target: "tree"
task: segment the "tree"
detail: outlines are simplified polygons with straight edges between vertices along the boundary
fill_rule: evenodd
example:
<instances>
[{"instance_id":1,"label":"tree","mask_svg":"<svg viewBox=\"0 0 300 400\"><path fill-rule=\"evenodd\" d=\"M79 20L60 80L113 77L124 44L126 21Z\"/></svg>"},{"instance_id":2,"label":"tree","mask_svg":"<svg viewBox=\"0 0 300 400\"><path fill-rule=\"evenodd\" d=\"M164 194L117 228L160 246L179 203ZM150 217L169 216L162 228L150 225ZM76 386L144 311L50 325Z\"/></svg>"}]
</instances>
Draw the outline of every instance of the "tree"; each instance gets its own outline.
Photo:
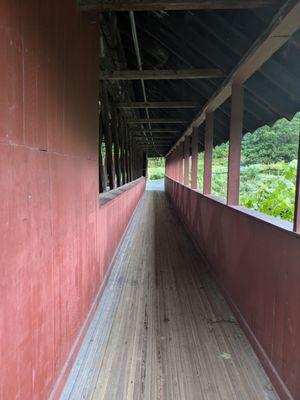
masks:
<instances>
[{"instance_id":1,"label":"tree","mask_svg":"<svg viewBox=\"0 0 300 400\"><path fill-rule=\"evenodd\" d=\"M253 134L248 133L244 136L242 146L242 165L260 164L258 163L267 164L283 161L290 162L297 158L299 138L300 120L300 112L291 121L287 121L285 118L278 121L271 127L265 126L256 130Z\"/></svg>"}]
</instances>

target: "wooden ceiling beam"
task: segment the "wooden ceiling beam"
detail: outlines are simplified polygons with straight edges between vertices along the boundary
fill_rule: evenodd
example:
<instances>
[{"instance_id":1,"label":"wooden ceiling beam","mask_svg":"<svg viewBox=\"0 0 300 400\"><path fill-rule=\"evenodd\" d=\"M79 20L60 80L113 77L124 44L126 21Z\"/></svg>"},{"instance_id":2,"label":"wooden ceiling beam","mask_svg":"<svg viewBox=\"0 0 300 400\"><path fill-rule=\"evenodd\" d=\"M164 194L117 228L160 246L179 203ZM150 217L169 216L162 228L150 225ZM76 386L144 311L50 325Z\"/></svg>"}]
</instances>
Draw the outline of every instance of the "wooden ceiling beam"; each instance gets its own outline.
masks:
<instances>
[{"instance_id":1,"label":"wooden ceiling beam","mask_svg":"<svg viewBox=\"0 0 300 400\"><path fill-rule=\"evenodd\" d=\"M164 0L127 0L123 1L117 0L77 0L78 8L82 11L88 12L93 11L105 12L106 11L147 11L170 10L196 10L239 9L256 8L279 5L282 1L278 0L192 0L174 0L170 1Z\"/></svg>"},{"instance_id":2,"label":"wooden ceiling beam","mask_svg":"<svg viewBox=\"0 0 300 400\"><path fill-rule=\"evenodd\" d=\"M224 77L224 73L220 69L214 68L205 68L203 69L194 69L172 70L125 70L105 71L101 71L99 76L100 80L106 80L110 81L119 80L173 80L198 79L205 79L220 78Z\"/></svg>"},{"instance_id":3,"label":"wooden ceiling beam","mask_svg":"<svg viewBox=\"0 0 300 400\"><path fill-rule=\"evenodd\" d=\"M170 146L169 144L152 145L144 145L143 144L139 145L140 148L147 149L155 150L156 149L160 149L162 148L167 150Z\"/></svg>"},{"instance_id":4,"label":"wooden ceiling beam","mask_svg":"<svg viewBox=\"0 0 300 400\"><path fill-rule=\"evenodd\" d=\"M154 118L146 119L141 118L139 119L129 119L128 118L127 123L132 125L137 124L149 124L147 123L156 124L187 124L188 122L189 121L180 119L172 118Z\"/></svg>"},{"instance_id":5,"label":"wooden ceiling beam","mask_svg":"<svg viewBox=\"0 0 300 400\"><path fill-rule=\"evenodd\" d=\"M198 127L205 121L206 113L213 112L219 107L231 96L233 84L243 84L279 49L283 46L300 27L300 0L286 0L284 4L276 14L264 32L256 40L245 55L236 66L201 110L182 136L174 145L167 154L167 156L175 149L184 138L192 133L193 127Z\"/></svg>"},{"instance_id":6,"label":"wooden ceiling beam","mask_svg":"<svg viewBox=\"0 0 300 400\"><path fill-rule=\"evenodd\" d=\"M166 145L171 146L172 144L172 142L166 141L156 142L155 140L154 145ZM138 145L148 144L147 142L143 142L139 141L141 142L137 142Z\"/></svg>"},{"instance_id":7,"label":"wooden ceiling beam","mask_svg":"<svg viewBox=\"0 0 300 400\"><path fill-rule=\"evenodd\" d=\"M170 149L171 144L156 144L151 146L150 144L149 146L147 145L139 144L139 147L150 149L163 148L165 148L167 151L169 147Z\"/></svg>"},{"instance_id":8,"label":"wooden ceiling beam","mask_svg":"<svg viewBox=\"0 0 300 400\"><path fill-rule=\"evenodd\" d=\"M150 142L140 140L135 142L137 145L146 144L152 145L154 142L154 146L155 145L167 144L169 147L170 149L173 144L175 140L175 139L171 141L154 141L154 140Z\"/></svg>"},{"instance_id":9,"label":"wooden ceiling beam","mask_svg":"<svg viewBox=\"0 0 300 400\"><path fill-rule=\"evenodd\" d=\"M172 141L154 141L154 144L167 144L172 145ZM136 141L137 144L149 144L148 142L144 141Z\"/></svg>"},{"instance_id":10,"label":"wooden ceiling beam","mask_svg":"<svg viewBox=\"0 0 300 400\"><path fill-rule=\"evenodd\" d=\"M154 108L163 109L173 109L194 108L198 108L201 106L198 102L192 101L160 101L158 102L135 102L121 103L117 103L117 108L126 109L139 109L143 108L156 109Z\"/></svg>"},{"instance_id":11,"label":"wooden ceiling beam","mask_svg":"<svg viewBox=\"0 0 300 400\"><path fill-rule=\"evenodd\" d=\"M156 128L158 129L153 128L155 129L132 129L129 131L133 134L140 133L179 133L183 131L172 129L162 129Z\"/></svg>"},{"instance_id":12,"label":"wooden ceiling beam","mask_svg":"<svg viewBox=\"0 0 300 400\"><path fill-rule=\"evenodd\" d=\"M165 133L167 134L160 134L162 135L156 134L151 134L151 136L146 134L146 136L143 134L136 134L132 136L135 138L144 138L159 139L165 139L165 138L175 140L178 136L174 134Z\"/></svg>"},{"instance_id":13,"label":"wooden ceiling beam","mask_svg":"<svg viewBox=\"0 0 300 400\"><path fill-rule=\"evenodd\" d=\"M154 135L148 136L150 135L146 136L141 135L139 136L134 136L135 139L141 139L145 140L145 139L162 140L171 140L171 141L175 139L177 137L175 136L160 136Z\"/></svg>"}]
</instances>

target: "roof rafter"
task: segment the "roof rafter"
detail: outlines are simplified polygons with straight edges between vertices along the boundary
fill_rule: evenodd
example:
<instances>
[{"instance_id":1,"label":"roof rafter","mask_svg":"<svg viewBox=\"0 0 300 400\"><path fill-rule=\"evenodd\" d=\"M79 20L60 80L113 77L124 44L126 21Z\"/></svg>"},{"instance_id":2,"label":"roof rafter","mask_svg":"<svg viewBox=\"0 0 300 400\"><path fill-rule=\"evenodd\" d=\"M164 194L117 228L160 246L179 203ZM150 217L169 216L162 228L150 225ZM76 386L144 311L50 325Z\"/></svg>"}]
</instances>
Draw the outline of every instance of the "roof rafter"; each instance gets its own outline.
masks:
<instances>
[{"instance_id":1,"label":"roof rafter","mask_svg":"<svg viewBox=\"0 0 300 400\"><path fill-rule=\"evenodd\" d=\"M180 130L173 129L148 129L144 128L146 129L131 129L130 132L134 134L135 133L169 133L180 133Z\"/></svg>"},{"instance_id":2,"label":"roof rafter","mask_svg":"<svg viewBox=\"0 0 300 400\"><path fill-rule=\"evenodd\" d=\"M145 11L168 10L196 10L219 9L234 9L257 8L276 5L280 4L280 0L192 0L171 0L173 1L165 0L127 0L123 1L115 0L78 0L78 8L82 11Z\"/></svg>"},{"instance_id":3,"label":"roof rafter","mask_svg":"<svg viewBox=\"0 0 300 400\"><path fill-rule=\"evenodd\" d=\"M184 138L192 133L192 128L197 127L205 121L206 113L214 111L228 99L231 95L232 84L242 84L250 78L277 50L287 42L290 38L300 27L300 4L299 0L287 0L276 14L267 28L257 39L246 54L228 76L222 84L205 105L182 136L167 154L167 157Z\"/></svg>"},{"instance_id":4,"label":"roof rafter","mask_svg":"<svg viewBox=\"0 0 300 400\"><path fill-rule=\"evenodd\" d=\"M145 118L142 118L138 119L128 119L126 122L129 124L138 124L142 123L165 124L187 124L188 122L187 120L172 118L151 118L149 119Z\"/></svg>"},{"instance_id":5,"label":"roof rafter","mask_svg":"<svg viewBox=\"0 0 300 400\"><path fill-rule=\"evenodd\" d=\"M224 73L220 69L214 68L206 68L202 69L194 69L172 70L125 70L121 71L117 70L113 71L101 71L99 76L100 80L165 80L163 79L170 80L195 79L203 79L220 78L224 77Z\"/></svg>"},{"instance_id":6,"label":"roof rafter","mask_svg":"<svg viewBox=\"0 0 300 400\"><path fill-rule=\"evenodd\" d=\"M158 102L136 102L118 103L116 104L117 108L126 109L152 108L160 108L158 109L166 108L175 109L180 108L178 109L185 108L200 108L200 103L193 101L160 101Z\"/></svg>"}]
</instances>

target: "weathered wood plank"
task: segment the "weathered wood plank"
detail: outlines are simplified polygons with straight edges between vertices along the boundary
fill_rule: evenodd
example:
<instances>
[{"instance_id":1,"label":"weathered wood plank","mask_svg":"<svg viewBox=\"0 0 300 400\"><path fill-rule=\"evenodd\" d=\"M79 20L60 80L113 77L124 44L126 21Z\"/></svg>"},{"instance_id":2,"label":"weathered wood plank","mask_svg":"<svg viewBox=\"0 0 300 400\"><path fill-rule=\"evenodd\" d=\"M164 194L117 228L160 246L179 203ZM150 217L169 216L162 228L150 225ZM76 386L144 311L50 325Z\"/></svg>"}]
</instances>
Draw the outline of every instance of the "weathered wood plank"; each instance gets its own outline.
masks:
<instances>
[{"instance_id":1,"label":"weathered wood plank","mask_svg":"<svg viewBox=\"0 0 300 400\"><path fill-rule=\"evenodd\" d=\"M205 263L196 250L169 204L164 193L147 191L139 206L115 261L111 276L94 318L61 397L61 400L95 399L110 400L154 399L179 400L203 399L208 400L249 400L260 399L279 400L245 336L207 270Z\"/></svg>"}]
</instances>

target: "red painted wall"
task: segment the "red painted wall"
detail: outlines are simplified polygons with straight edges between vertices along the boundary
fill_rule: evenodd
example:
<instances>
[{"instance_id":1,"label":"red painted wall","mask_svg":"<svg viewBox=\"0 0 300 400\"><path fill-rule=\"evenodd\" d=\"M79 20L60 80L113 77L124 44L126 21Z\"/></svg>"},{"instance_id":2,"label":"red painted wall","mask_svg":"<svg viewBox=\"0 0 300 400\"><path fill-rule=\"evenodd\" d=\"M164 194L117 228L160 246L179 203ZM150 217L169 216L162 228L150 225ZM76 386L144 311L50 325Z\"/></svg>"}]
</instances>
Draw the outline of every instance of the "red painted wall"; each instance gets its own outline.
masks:
<instances>
[{"instance_id":1,"label":"red painted wall","mask_svg":"<svg viewBox=\"0 0 300 400\"><path fill-rule=\"evenodd\" d=\"M174 206L193 239L205 256L218 282L245 330L282 399L300 399L300 315L299 311L300 301L300 236L237 209L233 208L180 184L172 179L166 178L166 191Z\"/></svg>"},{"instance_id":2,"label":"red painted wall","mask_svg":"<svg viewBox=\"0 0 300 400\"><path fill-rule=\"evenodd\" d=\"M143 189L143 182L112 202L100 208L98 198L98 38L96 25L89 25L87 18L76 13L74 0L0 0L0 7L0 198L0 297L0 399L47 399L63 367L107 269L114 252Z\"/></svg>"}]
</instances>

